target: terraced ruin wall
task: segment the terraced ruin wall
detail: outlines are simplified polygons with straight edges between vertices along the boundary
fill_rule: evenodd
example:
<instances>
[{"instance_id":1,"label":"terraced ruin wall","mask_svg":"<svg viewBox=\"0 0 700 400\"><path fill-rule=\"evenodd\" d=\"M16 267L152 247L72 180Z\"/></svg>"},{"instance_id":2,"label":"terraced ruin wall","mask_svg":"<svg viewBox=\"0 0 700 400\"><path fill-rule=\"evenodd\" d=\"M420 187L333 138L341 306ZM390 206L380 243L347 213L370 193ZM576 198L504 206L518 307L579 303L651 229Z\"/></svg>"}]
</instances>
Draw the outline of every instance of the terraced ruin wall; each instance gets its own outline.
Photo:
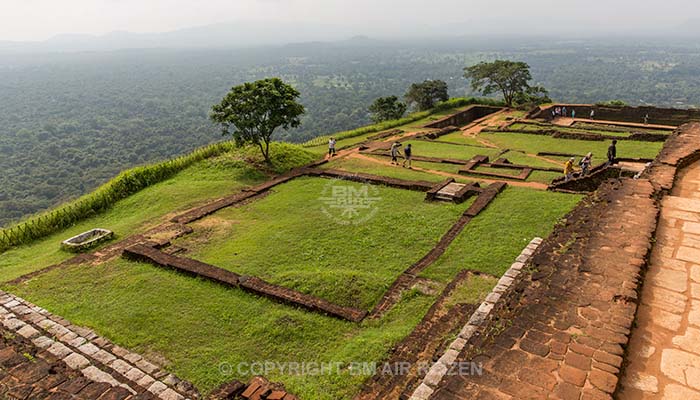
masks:
<instances>
[{"instance_id":1,"label":"terraced ruin wall","mask_svg":"<svg viewBox=\"0 0 700 400\"><path fill-rule=\"evenodd\" d=\"M644 123L644 117L649 114L649 124L669 125L678 126L689 121L700 121L700 110L696 109L685 109L659 108L646 106L634 107L626 106L620 107L589 105L580 105L560 104L544 108L529 115L534 118L542 118L546 120L552 120L552 109L556 107L567 107L567 113L569 117L572 109L576 111L577 118L588 118L592 109L595 110L595 119L637 123Z\"/></svg>"},{"instance_id":2,"label":"terraced ruin wall","mask_svg":"<svg viewBox=\"0 0 700 400\"><path fill-rule=\"evenodd\" d=\"M425 128L430 128L439 129L453 126L457 127L466 125L476 120L501 110L503 109L499 107L475 105L461 112L456 113L424 125Z\"/></svg>"}]
</instances>

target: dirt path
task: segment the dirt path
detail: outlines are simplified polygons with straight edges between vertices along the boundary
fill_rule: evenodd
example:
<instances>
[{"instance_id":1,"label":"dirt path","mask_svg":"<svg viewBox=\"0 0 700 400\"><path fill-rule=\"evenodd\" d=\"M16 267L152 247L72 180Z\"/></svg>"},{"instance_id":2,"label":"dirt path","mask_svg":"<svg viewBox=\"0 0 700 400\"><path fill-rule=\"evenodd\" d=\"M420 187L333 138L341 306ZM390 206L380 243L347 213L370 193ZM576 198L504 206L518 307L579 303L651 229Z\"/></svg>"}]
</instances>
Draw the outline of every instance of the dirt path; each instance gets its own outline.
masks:
<instances>
[{"instance_id":1,"label":"dirt path","mask_svg":"<svg viewBox=\"0 0 700 400\"><path fill-rule=\"evenodd\" d=\"M537 182L528 182L505 180L494 180L457 174L444 171L432 170L419 167L413 166L411 170L423 172L435 175L443 176L447 178L457 178L489 184L497 182L506 182L511 186L524 187L541 190L546 190L548 186L545 184ZM386 161L358 153L349 154L349 157L388 166L397 167L389 162L391 161Z\"/></svg>"},{"instance_id":2,"label":"dirt path","mask_svg":"<svg viewBox=\"0 0 700 400\"><path fill-rule=\"evenodd\" d=\"M633 332L628 351L629 361L618 399L681 399L685 400L700 399L700 162L696 162L680 173L672 194L662 201L661 215L656 236L656 245L653 250L637 316L637 327Z\"/></svg>"},{"instance_id":3,"label":"dirt path","mask_svg":"<svg viewBox=\"0 0 700 400\"><path fill-rule=\"evenodd\" d=\"M505 115L509 115L513 111L503 110L481 119L477 120L461 129L464 136L471 137L477 140L481 144L490 148L498 148L497 145L479 136L483 129L487 127L499 127L509 122L501 118Z\"/></svg>"}]
</instances>

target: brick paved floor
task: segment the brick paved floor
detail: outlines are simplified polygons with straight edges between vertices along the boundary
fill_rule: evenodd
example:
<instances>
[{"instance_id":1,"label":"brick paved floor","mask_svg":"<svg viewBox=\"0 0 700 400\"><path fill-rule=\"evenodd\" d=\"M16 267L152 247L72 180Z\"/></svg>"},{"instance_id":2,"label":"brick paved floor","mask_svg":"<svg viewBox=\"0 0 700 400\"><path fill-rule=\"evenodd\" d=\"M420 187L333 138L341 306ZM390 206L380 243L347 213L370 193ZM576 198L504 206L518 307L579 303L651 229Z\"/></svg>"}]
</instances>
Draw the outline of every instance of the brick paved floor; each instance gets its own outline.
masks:
<instances>
[{"instance_id":1,"label":"brick paved floor","mask_svg":"<svg viewBox=\"0 0 700 400\"><path fill-rule=\"evenodd\" d=\"M630 341L628 361L618 399L680 399L687 400L700 399L700 161L680 172L670 196L666 196L662 202L661 215L654 248L641 297L636 326Z\"/></svg>"},{"instance_id":2,"label":"brick paved floor","mask_svg":"<svg viewBox=\"0 0 700 400\"><path fill-rule=\"evenodd\" d=\"M111 399L115 400L130 399L156 399L148 392L135 395L125 388L108 384L103 382L96 382L86 378L78 371L72 369L59 359L48 352L41 350L25 339L4 328L0 328L0 399L30 399L34 400L45 399L59 400L76 399L92 400L97 399Z\"/></svg>"}]
</instances>

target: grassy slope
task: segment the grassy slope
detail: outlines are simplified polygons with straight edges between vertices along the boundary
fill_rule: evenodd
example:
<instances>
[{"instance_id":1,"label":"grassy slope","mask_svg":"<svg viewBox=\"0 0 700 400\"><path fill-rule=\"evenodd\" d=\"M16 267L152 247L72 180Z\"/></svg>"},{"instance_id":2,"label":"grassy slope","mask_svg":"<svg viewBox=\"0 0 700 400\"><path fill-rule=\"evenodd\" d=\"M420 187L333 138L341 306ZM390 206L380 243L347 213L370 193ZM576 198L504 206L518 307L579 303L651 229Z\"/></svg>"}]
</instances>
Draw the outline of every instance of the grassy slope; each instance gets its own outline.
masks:
<instances>
[{"instance_id":1,"label":"grassy slope","mask_svg":"<svg viewBox=\"0 0 700 400\"><path fill-rule=\"evenodd\" d=\"M256 160L257 156L253 149L242 149L237 151L198 163L170 179L147 188L117 203L105 213L82 221L71 228L37 241L32 244L14 248L0 254L0 281L6 281L68 259L75 255L61 250L59 245L62 240L99 226L116 232L117 240L145 230L167 220L166 216L210 199L234 193L243 187L259 183L267 179L267 175L254 168L242 159ZM310 162L313 158L311 154L290 145L275 145L273 152L275 156L275 168L279 171Z\"/></svg>"},{"instance_id":2,"label":"grassy slope","mask_svg":"<svg viewBox=\"0 0 700 400\"><path fill-rule=\"evenodd\" d=\"M179 240L177 244L186 248L193 248L191 257L241 274L257 276L275 283L324 298L335 303L369 310L401 272L428 252L468 206L470 202L459 205L448 203L425 203L425 193L375 186L376 193L368 193L379 198L367 220L354 225L340 225L335 219L343 221L338 210L328 210L330 217L323 210L325 206L320 197L329 195L333 186L360 188L362 184L318 178L300 178L275 188L273 193L263 199L241 207L222 210L194 225L195 233ZM199 229L204 226L216 228L210 229Z\"/></svg>"}]
</instances>

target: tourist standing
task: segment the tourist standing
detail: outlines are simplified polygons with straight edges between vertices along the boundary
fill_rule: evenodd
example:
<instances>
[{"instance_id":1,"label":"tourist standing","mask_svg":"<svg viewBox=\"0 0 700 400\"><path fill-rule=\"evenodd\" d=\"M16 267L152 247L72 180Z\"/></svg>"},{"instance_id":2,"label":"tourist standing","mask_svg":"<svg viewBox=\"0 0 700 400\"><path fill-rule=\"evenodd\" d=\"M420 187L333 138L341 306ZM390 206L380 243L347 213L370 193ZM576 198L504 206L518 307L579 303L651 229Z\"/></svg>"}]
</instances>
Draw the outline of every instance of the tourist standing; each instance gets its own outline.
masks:
<instances>
[{"instance_id":1,"label":"tourist standing","mask_svg":"<svg viewBox=\"0 0 700 400\"><path fill-rule=\"evenodd\" d=\"M648 125L649 116L648 113L647 113L644 118L644 125Z\"/></svg>"},{"instance_id":2,"label":"tourist standing","mask_svg":"<svg viewBox=\"0 0 700 400\"><path fill-rule=\"evenodd\" d=\"M582 158L580 162L580 166L582 170L581 175L584 176L588 174L590 170L590 168L592 161L592 154L590 151L587 155Z\"/></svg>"},{"instance_id":3,"label":"tourist standing","mask_svg":"<svg viewBox=\"0 0 700 400\"><path fill-rule=\"evenodd\" d=\"M615 164L616 160L616 154L617 156L616 148L617 140L613 140L607 151L607 157L608 161L606 165L611 165Z\"/></svg>"},{"instance_id":4,"label":"tourist standing","mask_svg":"<svg viewBox=\"0 0 700 400\"><path fill-rule=\"evenodd\" d=\"M593 109L591 109L590 114L590 119L593 120L595 116L595 110Z\"/></svg>"},{"instance_id":5,"label":"tourist standing","mask_svg":"<svg viewBox=\"0 0 700 400\"><path fill-rule=\"evenodd\" d=\"M398 165L398 158L401 154L400 150L401 146L400 142L396 142L392 144L391 149L391 161L392 165Z\"/></svg>"},{"instance_id":6,"label":"tourist standing","mask_svg":"<svg viewBox=\"0 0 700 400\"><path fill-rule=\"evenodd\" d=\"M573 167L575 159L576 158L572 157L565 163L564 170L565 182L570 180L573 176L574 171L574 167Z\"/></svg>"},{"instance_id":7,"label":"tourist standing","mask_svg":"<svg viewBox=\"0 0 700 400\"><path fill-rule=\"evenodd\" d=\"M336 155L336 142L335 138L331 137L329 140L328 145L328 156L329 158Z\"/></svg>"},{"instance_id":8,"label":"tourist standing","mask_svg":"<svg viewBox=\"0 0 700 400\"><path fill-rule=\"evenodd\" d=\"M564 117L568 116L567 115L567 108L564 106L561 111L562 114L560 114Z\"/></svg>"},{"instance_id":9,"label":"tourist standing","mask_svg":"<svg viewBox=\"0 0 700 400\"><path fill-rule=\"evenodd\" d=\"M403 167L406 167L407 163L409 169L412 169L411 165L412 149L411 145L410 143L405 146L404 151L404 158Z\"/></svg>"},{"instance_id":10,"label":"tourist standing","mask_svg":"<svg viewBox=\"0 0 700 400\"><path fill-rule=\"evenodd\" d=\"M571 112L571 118L574 119L575 119L575 113L576 115L575 109L572 109Z\"/></svg>"}]
</instances>

